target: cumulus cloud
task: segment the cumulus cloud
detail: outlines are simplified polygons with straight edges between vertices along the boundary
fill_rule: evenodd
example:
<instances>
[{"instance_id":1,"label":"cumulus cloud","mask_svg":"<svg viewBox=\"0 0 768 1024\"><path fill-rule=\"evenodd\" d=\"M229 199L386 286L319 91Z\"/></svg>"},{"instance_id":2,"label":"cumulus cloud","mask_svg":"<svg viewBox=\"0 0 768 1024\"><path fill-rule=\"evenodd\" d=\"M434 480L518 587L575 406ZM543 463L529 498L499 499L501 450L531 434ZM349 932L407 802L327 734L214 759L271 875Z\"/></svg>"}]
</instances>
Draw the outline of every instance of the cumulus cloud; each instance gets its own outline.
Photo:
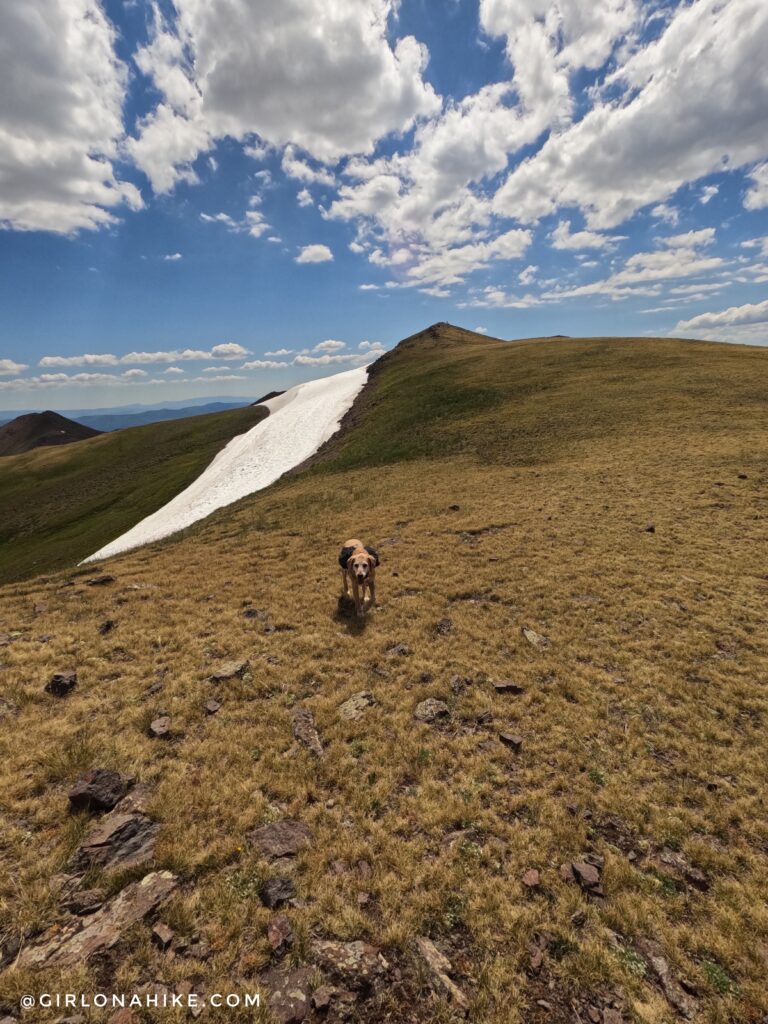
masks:
<instances>
[{"instance_id":1,"label":"cumulus cloud","mask_svg":"<svg viewBox=\"0 0 768 1024\"><path fill-rule=\"evenodd\" d=\"M28 368L27 364L22 364L7 358L0 358L0 376L6 376L18 374Z\"/></svg>"},{"instance_id":2,"label":"cumulus cloud","mask_svg":"<svg viewBox=\"0 0 768 1024\"><path fill-rule=\"evenodd\" d=\"M286 367L290 365L288 362L275 360L263 360L259 359L247 362L242 365L241 369L246 370L269 369L273 369Z\"/></svg>"},{"instance_id":3,"label":"cumulus cloud","mask_svg":"<svg viewBox=\"0 0 768 1024\"><path fill-rule=\"evenodd\" d=\"M759 303L736 306L717 312L709 312L701 314L690 319L680 321L675 328L676 332L696 331L702 329L748 325L762 323L768 323L768 300Z\"/></svg>"},{"instance_id":4,"label":"cumulus cloud","mask_svg":"<svg viewBox=\"0 0 768 1024\"><path fill-rule=\"evenodd\" d=\"M300 253L295 257L295 262L299 264L328 262L334 259L333 254L329 247L323 244L311 244L301 248Z\"/></svg>"},{"instance_id":5,"label":"cumulus cloud","mask_svg":"<svg viewBox=\"0 0 768 1024\"><path fill-rule=\"evenodd\" d=\"M215 214L201 213L200 218L204 223L219 224L224 226L230 231L236 233L246 233L257 239L270 228L261 210L252 208L245 212L243 218L239 220L224 212L220 212ZM260 201L260 197L252 197L251 206L257 206Z\"/></svg>"},{"instance_id":6,"label":"cumulus cloud","mask_svg":"<svg viewBox=\"0 0 768 1024\"><path fill-rule=\"evenodd\" d=\"M172 254L167 254L163 256L163 261L171 261L173 262L181 260L183 258L181 253L177 252Z\"/></svg>"},{"instance_id":7,"label":"cumulus cloud","mask_svg":"<svg viewBox=\"0 0 768 1024\"><path fill-rule=\"evenodd\" d=\"M313 205L313 199L311 194L307 188L304 188L297 193L297 201L299 206L304 207Z\"/></svg>"},{"instance_id":8,"label":"cumulus cloud","mask_svg":"<svg viewBox=\"0 0 768 1024\"><path fill-rule=\"evenodd\" d=\"M747 209L753 210L768 207L768 161L754 168L750 173L749 178L752 184L745 196L744 205Z\"/></svg>"},{"instance_id":9,"label":"cumulus cloud","mask_svg":"<svg viewBox=\"0 0 768 1024\"><path fill-rule=\"evenodd\" d=\"M621 239L621 236L612 236L587 230L571 232L571 221L564 220L559 222L551 234L553 249L582 250L590 248L605 248L611 246Z\"/></svg>"},{"instance_id":10,"label":"cumulus cloud","mask_svg":"<svg viewBox=\"0 0 768 1024\"><path fill-rule=\"evenodd\" d=\"M229 360L242 358L248 354L248 350L236 343L224 343L213 346L210 350L200 350L192 349L148 352L134 351L121 356L110 354L89 354L69 356L44 356L39 362L40 367L62 367L84 365L144 364L185 361L203 361L211 359Z\"/></svg>"},{"instance_id":11,"label":"cumulus cloud","mask_svg":"<svg viewBox=\"0 0 768 1024\"><path fill-rule=\"evenodd\" d=\"M143 72L151 77L162 99L144 119L128 148L136 162L149 176L156 190L166 191L180 180L194 180L193 160L219 138L229 136L249 143L250 154L261 153L264 144L298 147L318 161L332 164L347 154L371 152L376 141L387 133L405 131L418 117L436 112L440 102L422 74L429 54L412 35L390 42L389 32L397 6L396 0L294 0L290 3L254 4L246 0L176 0L174 22L157 15L153 38L136 58ZM298 167L290 156L288 173L299 172Z\"/></svg>"},{"instance_id":12,"label":"cumulus cloud","mask_svg":"<svg viewBox=\"0 0 768 1024\"><path fill-rule=\"evenodd\" d=\"M763 157L768 126L768 78L759 73L768 39L768 6L761 0L739 0L725 4L718 0L701 0L679 8L659 38L631 56L607 79L607 87L622 90L618 99L606 98L568 129L553 133L538 152L513 171L494 199L495 211L524 221L534 220L564 206L580 207L590 228L603 229L617 225L641 207L667 199L683 184L722 168L724 155L730 167L745 165Z\"/></svg>"},{"instance_id":13,"label":"cumulus cloud","mask_svg":"<svg viewBox=\"0 0 768 1024\"><path fill-rule=\"evenodd\" d=\"M135 185L118 179L114 167L123 133L122 108L127 69L114 53L115 33L98 0L39 0L34 4L8 0L0 5L0 197L0 227L26 231L47 231L65 234L115 223L117 208L140 209L143 201Z\"/></svg>"},{"instance_id":14,"label":"cumulus cloud","mask_svg":"<svg viewBox=\"0 0 768 1024\"><path fill-rule=\"evenodd\" d=\"M328 339L314 346L313 352L334 352L345 348L346 344L340 340Z\"/></svg>"},{"instance_id":15,"label":"cumulus cloud","mask_svg":"<svg viewBox=\"0 0 768 1024\"><path fill-rule=\"evenodd\" d=\"M293 350L285 348L280 349L266 352L265 355L273 357L278 356L283 356L287 355L292 354Z\"/></svg>"}]
</instances>

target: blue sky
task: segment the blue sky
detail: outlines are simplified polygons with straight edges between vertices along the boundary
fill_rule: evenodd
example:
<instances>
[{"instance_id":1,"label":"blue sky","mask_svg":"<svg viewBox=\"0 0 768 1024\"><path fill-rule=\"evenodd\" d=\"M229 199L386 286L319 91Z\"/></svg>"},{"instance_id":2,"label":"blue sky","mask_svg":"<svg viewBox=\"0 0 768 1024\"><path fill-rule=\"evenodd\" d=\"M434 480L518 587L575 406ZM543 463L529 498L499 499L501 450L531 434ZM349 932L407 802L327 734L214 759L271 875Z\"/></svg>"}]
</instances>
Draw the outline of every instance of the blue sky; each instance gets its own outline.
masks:
<instances>
[{"instance_id":1,"label":"blue sky","mask_svg":"<svg viewBox=\"0 0 768 1024\"><path fill-rule=\"evenodd\" d=\"M609 0L445 0L290 0L274 5L242 0L38 0L8 0L0 18L0 409L90 407L224 395L251 396L365 362L404 336L439 319L507 338L555 334L674 335L768 345L768 8L763 0L702 0L679 4Z\"/></svg>"}]
</instances>

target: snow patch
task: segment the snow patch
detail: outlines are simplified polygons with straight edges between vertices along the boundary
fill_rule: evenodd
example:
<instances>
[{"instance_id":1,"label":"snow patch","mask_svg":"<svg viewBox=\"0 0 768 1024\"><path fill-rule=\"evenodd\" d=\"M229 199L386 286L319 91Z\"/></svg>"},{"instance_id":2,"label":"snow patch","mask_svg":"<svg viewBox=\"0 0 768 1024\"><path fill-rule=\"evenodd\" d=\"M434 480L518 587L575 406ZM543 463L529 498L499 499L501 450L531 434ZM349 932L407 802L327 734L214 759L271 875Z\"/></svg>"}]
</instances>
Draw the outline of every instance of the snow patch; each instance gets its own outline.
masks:
<instances>
[{"instance_id":1,"label":"snow patch","mask_svg":"<svg viewBox=\"0 0 768 1024\"><path fill-rule=\"evenodd\" d=\"M285 473L315 453L337 430L342 419L366 381L368 367L362 367L298 385L263 403L270 411L269 416L247 432L232 439L197 479L168 503L112 542L84 560L88 562L104 559L162 539L188 527L218 510L270 485Z\"/></svg>"}]
</instances>

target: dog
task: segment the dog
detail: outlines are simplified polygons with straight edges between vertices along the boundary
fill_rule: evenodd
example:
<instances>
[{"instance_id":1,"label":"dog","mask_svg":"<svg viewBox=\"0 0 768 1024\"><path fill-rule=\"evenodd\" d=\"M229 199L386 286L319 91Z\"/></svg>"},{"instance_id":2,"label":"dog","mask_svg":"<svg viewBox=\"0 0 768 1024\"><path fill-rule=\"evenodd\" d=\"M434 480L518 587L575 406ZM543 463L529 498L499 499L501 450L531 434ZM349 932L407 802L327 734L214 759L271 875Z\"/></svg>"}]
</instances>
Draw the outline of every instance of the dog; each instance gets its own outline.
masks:
<instances>
[{"instance_id":1,"label":"dog","mask_svg":"<svg viewBox=\"0 0 768 1024\"><path fill-rule=\"evenodd\" d=\"M375 549L364 545L359 539L349 539L342 548L338 559L342 574L343 597L349 597L349 585L351 580L352 592L357 616L362 617L365 611L366 589L369 595L369 608L376 603L375 570L380 563L379 557Z\"/></svg>"}]
</instances>

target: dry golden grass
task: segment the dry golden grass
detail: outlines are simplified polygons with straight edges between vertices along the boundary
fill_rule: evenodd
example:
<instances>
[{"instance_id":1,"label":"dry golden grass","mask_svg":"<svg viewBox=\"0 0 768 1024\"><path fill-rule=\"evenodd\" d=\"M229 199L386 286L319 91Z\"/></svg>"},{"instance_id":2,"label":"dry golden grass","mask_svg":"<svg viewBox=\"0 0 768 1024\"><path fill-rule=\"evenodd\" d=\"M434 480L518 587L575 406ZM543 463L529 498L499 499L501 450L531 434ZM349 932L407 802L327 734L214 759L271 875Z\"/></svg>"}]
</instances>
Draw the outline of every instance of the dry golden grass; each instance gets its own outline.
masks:
<instances>
[{"instance_id":1,"label":"dry golden grass","mask_svg":"<svg viewBox=\"0 0 768 1024\"><path fill-rule=\"evenodd\" d=\"M473 997L472 1021L495 1024L571 1021L570 998L619 994L627 1019L661 1024L677 1018L634 950L637 940L657 939L675 974L696 985L699 1022L757 1024L768 1012L768 824L766 820L766 460L768 352L672 342L629 342L540 342L517 346L448 344L437 355L428 343L398 350L373 384L356 432L386 415L387 389L440 359L439 371L418 386L464 385L503 393L488 409L461 406L461 425L431 421L418 431L421 450L373 467L374 454L337 443L333 460L217 515L185 537L111 561L112 586L86 587L79 573L7 587L2 592L2 629L23 634L0 652L3 697L18 709L3 719L0 764L0 933L30 936L61 916L49 879L63 868L86 824L67 815L66 789L79 771L95 763L132 773L154 789L153 812L163 823L157 863L180 874L184 884L160 915L181 932L200 931L214 948L211 961L167 960L150 944L148 925L137 926L110 961L65 974L8 971L0 984L0 1001L13 1006L23 991L131 988L149 980L250 988L271 957L258 884L273 871L244 841L248 829L287 814L311 825L313 845L296 859L294 877L303 906L288 910L298 937L291 958L303 963L311 935L371 940L402 968L404 982L353 1019L438 1022L450 1020L448 1006L433 998L412 954L413 936L428 933L450 954L457 982ZM349 535L380 547L379 604L361 627L337 616L337 549ZM590 902L558 869L588 849L605 857L603 902ZM643 855L665 846L678 852L711 881L701 892L644 863ZM312 710L326 753L321 761L293 740L291 713L299 704ZM218 659L248 657L251 676L215 687L206 679ZM62 702L41 693L52 671L77 667L80 685ZM452 715L443 726L415 722L413 708L428 695L447 701ZM377 703L356 723L339 718L338 705L359 690L369 690ZM162 708L171 715L175 735L167 743L147 737L147 722ZM529 944L536 933L550 937L540 974L529 971ZM331 860L371 863L372 879L330 870ZM539 652L520 633L525 625L551 638L550 648ZM497 695L491 683L507 678L526 687L522 696ZM523 750L515 755L497 740L503 729L524 736ZM541 870L541 888L530 893L520 880L530 866ZM212 718L202 708L214 691L224 705ZM207 1022L254 1019L208 1012ZM159 673L165 673L162 693L146 696ZM244 618L246 606L265 611L268 620ZM439 637L433 627L446 616L454 628ZM104 638L97 626L108 617L118 626ZM410 655L386 654L402 642ZM99 880L116 890L124 878Z\"/></svg>"}]
</instances>

